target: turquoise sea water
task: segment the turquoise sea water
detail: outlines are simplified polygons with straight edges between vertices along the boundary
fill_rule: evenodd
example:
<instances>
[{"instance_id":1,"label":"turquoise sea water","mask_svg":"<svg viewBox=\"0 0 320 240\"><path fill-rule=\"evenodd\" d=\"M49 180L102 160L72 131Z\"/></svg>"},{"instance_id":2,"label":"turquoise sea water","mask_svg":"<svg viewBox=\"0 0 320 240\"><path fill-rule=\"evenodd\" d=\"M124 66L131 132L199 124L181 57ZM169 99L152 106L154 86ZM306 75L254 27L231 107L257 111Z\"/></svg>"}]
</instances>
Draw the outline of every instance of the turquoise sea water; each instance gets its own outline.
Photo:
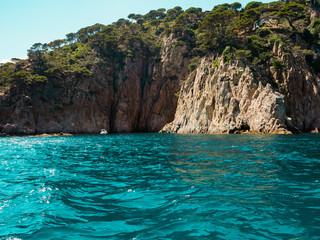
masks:
<instances>
[{"instance_id":1,"label":"turquoise sea water","mask_svg":"<svg viewBox=\"0 0 320 240\"><path fill-rule=\"evenodd\" d=\"M292 239L320 239L320 134L282 136L250 135L183 135L161 134L130 134L124 135L75 136L63 137L0 137L0 239L52 240L123 239Z\"/></svg>"}]
</instances>

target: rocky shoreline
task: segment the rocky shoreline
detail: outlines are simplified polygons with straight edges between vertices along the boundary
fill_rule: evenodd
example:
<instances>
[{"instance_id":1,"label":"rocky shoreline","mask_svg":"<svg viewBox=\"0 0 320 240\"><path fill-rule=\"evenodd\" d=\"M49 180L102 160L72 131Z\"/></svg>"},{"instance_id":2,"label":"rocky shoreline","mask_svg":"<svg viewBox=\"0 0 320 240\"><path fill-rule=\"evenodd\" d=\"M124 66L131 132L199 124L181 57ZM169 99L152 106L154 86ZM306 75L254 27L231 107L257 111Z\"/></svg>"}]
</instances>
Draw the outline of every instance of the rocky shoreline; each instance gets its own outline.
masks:
<instances>
[{"instance_id":1,"label":"rocky shoreline","mask_svg":"<svg viewBox=\"0 0 320 240\"><path fill-rule=\"evenodd\" d=\"M55 47L48 51L48 45L36 44L30 50L30 59L7 65L0 66L0 134L19 135L29 135L65 133L76 134L98 134L102 128L111 133L156 132L175 133L237 133L282 134L320 132L320 52L319 48L320 36L317 19L319 11L314 7L310 15L305 5L297 5L305 18L289 22L283 17L284 11L289 5L281 1L273 3L276 8L260 3L251 9L238 10L226 5L219 5L210 12L192 8L184 12L179 7L171 10L177 14L176 18L169 20L162 9L163 19L151 20L147 13L139 24L126 19L109 26L96 25L80 30L75 36L86 31L87 39L74 39L62 47ZM220 39L223 44L216 44L210 36L214 36L213 20L224 26L230 37L226 39ZM242 25L241 18L245 18L244 13L254 12L258 18L264 19L265 25L252 29L250 20L248 26ZM236 30L229 31L229 25L222 21L221 16L232 16ZM278 9L276 16L267 13ZM282 20L280 24L275 17Z\"/></svg>"},{"instance_id":2,"label":"rocky shoreline","mask_svg":"<svg viewBox=\"0 0 320 240\"><path fill-rule=\"evenodd\" d=\"M189 60L183 56L189 51L185 46L173 48L162 53L161 60L158 64L150 64L137 59L127 62L125 70L119 74L126 77L125 81L121 76L117 84L117 92L112 86L115 80L110 77L103 69L97 69L92 78L80 79L70 83L66 89L59 81L54 81L50 84L40 84L22 93L17 89L11 89L9 93L0 97L1 108L0 125L0 133L5 134L19 134L56 133L63 132L96 134L103 128L113 133L149 132L192 133L237 133L242 132L287 134L288 133L316 132L320 127L320 81L319 77L309 72L304 59L294 57L284 53L281 46L275 44L273 52L285 65L288 70L284 72L272 68L266 69L257 76L243 61L230 61L227 65L222 57L213 56L204 58L196 69L189 74L187 68ZM151 69L154 80L146 83L141 76L148 74L138 69Z\"/></svg>"}]
</instances>

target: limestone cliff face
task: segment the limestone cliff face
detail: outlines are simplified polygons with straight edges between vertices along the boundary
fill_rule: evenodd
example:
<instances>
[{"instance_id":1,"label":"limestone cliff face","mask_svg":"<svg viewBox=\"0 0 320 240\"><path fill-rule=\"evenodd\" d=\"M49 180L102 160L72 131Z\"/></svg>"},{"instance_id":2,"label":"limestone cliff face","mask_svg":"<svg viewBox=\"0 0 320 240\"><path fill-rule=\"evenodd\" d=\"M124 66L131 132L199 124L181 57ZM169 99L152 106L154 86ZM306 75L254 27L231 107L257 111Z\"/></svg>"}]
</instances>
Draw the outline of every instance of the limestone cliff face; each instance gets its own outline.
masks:
<instances>
[{"instance_id":1,"label":"limestone cliff face","mask_svg":"<svg viewBox=\"0 0 320 240\"><path fill-rule=\"evenodd\" d=\"M276 44L273 51L276 57L285 64L287 70L277 70L272 67L259 72L254 72L241 61L236 61L226 64L222 58L218 58L218 64L214 64L215 57L203 59L200 65L188 78L182 85L174 121L168 124L163 128L162 132L193 133L230 133L247 131L251 132L272 133L283 133L311 131L320 128L320 101L319 88L320 82L319 78L311 73L303 57L284 54L282 47Z\"/></svg>"},{"instance_id":2,"label":"limestone cliff face","mask_svg":"<svg viewBox=\"0 0 320 240\"><path fill-rule=\"evenodd\" d=\"M0 95L0 133L17 134L30 134L63 132L76 133L98 133L103 127L111 132L137 132L142 131L157 132L167 123L173 120L177 102L176 94L180 88L180 83L187 77L188 58L184 58L188 51L186 47L180 46L173 48L171 43L166 49L161 52L160 59L156 61L146 57L146 53L141 50L132 57L125 60L125 67L121 70L110 64L96 66L91 77L79 78L72 76L62 79L52 79L47 83L41 83L10 88L9 93ZM172 42L172 39L167 41Z\"/></svg>"}]
</instances>

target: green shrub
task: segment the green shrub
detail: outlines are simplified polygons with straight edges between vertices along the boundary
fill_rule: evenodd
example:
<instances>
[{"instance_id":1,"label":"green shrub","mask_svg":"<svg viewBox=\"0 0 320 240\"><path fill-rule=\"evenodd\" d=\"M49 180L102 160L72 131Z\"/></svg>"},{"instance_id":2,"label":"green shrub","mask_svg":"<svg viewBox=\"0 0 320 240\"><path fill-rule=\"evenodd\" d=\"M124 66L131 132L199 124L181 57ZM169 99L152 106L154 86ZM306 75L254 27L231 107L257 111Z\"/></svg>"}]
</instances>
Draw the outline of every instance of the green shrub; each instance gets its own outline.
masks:
<instances>
[{"instance_id":1,"label":"green shrub","mask_svg":"<svg viewBox=\"0 0 320 240\"><path fill-rule=\"evenodd\" d=\"M212 66L216 67L218 65L219 59L217 57L214 62L214 65Z\"/></svg>"},{"instance_id":2,"label":"green shrub","mask_svg":"<svg viewBox=\"0 0 320 240\"><path fill-rule=\"evenodd\" d=\"M164 27L160 27L155 31L155 35L160 35L163 31L164 33L165 28Z\"/></svg>"},{"instance_id":3,"label":"green shrub","mask_svg":"<svg viewBox=\"0 0 320 240\"><path fill-rule=\"evenodd\" d=\"M303 49L299 46L294 46L293 49L294 53L298 55L314 55L315 53L314 51L306 49Z\"/></svg>"},{"instance_id":4,"label":"green shrub","mask_svg":"<svg viewBox=\"0 0 320 240\"><path fill-rule=\"evenodd\" d=\"M262 6L264 4L261 2L253 1L251 2L250 2L246 5L244 9L247 10L257 8Z\"/></svg>"},{"instance_id":5,"label":"green shrub","mask_svg":"<svg viewBox=\"0 0 320 240\"><path fill-rule=\"evenodd\" d=\"M196 57L190 60L190 62L189 66L188 66L190 74L192 72L199 66L201 59L200 57Z\"/></svg>"},{"instance_id":6,"label":"green shrub","mask_svg":"<svg viewBox=\"0 0 320 240\"><path fill-rule=\"evenodd\" d=\"M280 61L277 59L273 59L272 62L273 66L275 69L284 70L286 69L285 64L284 64Z\"/></svg>"},{"instance_id":7,"label":"green shrub","mask_svg":"<svg viewBox=\"0 0 320 240\"><path fill-rule=\"evenodd\" d=\"M18 83L23 83L30 84L38 82L45 82L48 80L47 77L43 76L41 76L37 74L32 75L30 72L23 70L16 72L12 74L11 73L10 80L11 82Z\"/></svg>"},{"instance_id":8,"label":"green shrub","mask_svg":"<svg viewBox=\"0 0 320 240\"><path fill-rule=\"evenodd\" d=\"M269 46L272 47L273 47L276 42L279 42L280 45L285 45L285 44L282 39L278 36L277 35L273 35L269 40Z\"/></svg>"},{"instance_id":9,"label":"green shrub","mask_svg":"<svg viewBox=\"0 0 320 240\"><path fill-rule=\"evenodd\" d=\"M12 82L29 82L31 79L31 73L27 71L23 70L16 72L10 75L10 77Z\"/></svg>"},{"instance_id":10,"label":"green shrub","mask_svg":"<svg viewBox=\"0 0 320 240\"><path fill-rule=\"evenodd\" d=\"M183 41L179 40L180 41L176 41L173 45L173 48L175 48L179 46L183 46L185 43Z\"/></svg>"},{"instance_id":11,"label":"green shrub","mask_svg":"<svg viewBox=\"0 0 320 240\"><path fill-rule=\"evenodd\" d=\"M236 50L235 55L236 59L241 60L247 59L251 58L252 55L250 50Z\"/></svg>"},{"instance_id":12,"label":"green shrub","mask_svg":"<svg viewBox=\"0 0 320 240\"><path fill-rule=\"evenodd\" d=\"M92 75L92 72L85 67L82 67L70 65L58 65L58 66L51 68L45 71L45 74L50 77L62 78L67 76L69 75L73 75L77 77L87 77Z\"/></svg>"},{"instance_id":13,"label":"green shrub","mask_svg":"<svg viewBox=\"0 0 320 240\"><path fill-rule=\"evenodd\" d=\"M262 52L259 56L260 61L261 65L263 63L269 62L269 61L273 54L271 51L266 51L268 52Z\"/></svg>"},{"instance_id":14,"label":"green shrub","mask_svg":"<svg viewBox=\"0 0 320 240\"><path fill-rule=\"evenodd\" d=\"M234 56L234 51L236 51L236 49L232 47L228 46L227 46L222 53L222 57L223 56L226 63L227 64L229 64L230 60L232 60Z\"/></svg>"},{"instance_id":15,"label":"green shrub","mask_svg":"<svg viewBox=\"0 0 320 240\"><path fill-rule=\"evenodd\" d=\"M271 33L269 29L265 28L257 28L259 29L255 32L261 37L265 37L269 35Z\"/></svg>"},{"instance_id":16,"label":"green shrub","mask_svg":"<svg viewBox=\"0 0 320 240\"><path fill-rule=\"evenodd\" d=\"M0 64L0 85L1 85L5 86L6 85L11 81L10 76L13 72L14 74L15 65L13 63L9 62L9 63Z\"/></svg>"},{"instance_id":17,"label":"green shrub","mask_svg":"<svg viewBox=\"0 0 320 240\"><path fill-rule=\"evenodd\" d=\"M47 77L38 75L39 74L36 74L31 77L32 78L32 82L47 82L48 81Z\"/></svg>"},{"instance_id":18,"label":"green shrub","mask_svg":"<svg viewBox=\"0 0 320 240\"><path fill-rule=\"evenodd\" d=\"M266 41L264 39L257 35L253 35L249 37L248 42L248 46L252 52L253 55L257 56L262 52L263 52L267 50L265 44L266 46Z\"/></svg>"},{"instance_id":19,"label":"green shrub","mask_svg":"<svg viewBox=\"0 0 320 240\"><path fill-rule=\"evenodd\" d=\"M314 36L317 40L320 40L320 18L314 18L311 23L310 26L310 31Z\"/></svg>"},{"instance_id":20,"label":"green shrub","mask_svg":"<svg viewBox=\"0 0 320 240\"><path fill-rule=\"evenodd\" d=\"M197 63L190 63L188 67L189 69L190 74L192 72L197 68L199 64Z\"/></svg>"},{"instance_id":21,"label":"green shrub","mask_svg":"<svg viewBox=\"0 0 320 240\"><path fill-rule=\"evenodd\" d=\"M177 36L181 36L184 30L184 26L180 24L175 24L173 28L172 29L172 33L176 34Z\"/></svg>"}]
</instances>

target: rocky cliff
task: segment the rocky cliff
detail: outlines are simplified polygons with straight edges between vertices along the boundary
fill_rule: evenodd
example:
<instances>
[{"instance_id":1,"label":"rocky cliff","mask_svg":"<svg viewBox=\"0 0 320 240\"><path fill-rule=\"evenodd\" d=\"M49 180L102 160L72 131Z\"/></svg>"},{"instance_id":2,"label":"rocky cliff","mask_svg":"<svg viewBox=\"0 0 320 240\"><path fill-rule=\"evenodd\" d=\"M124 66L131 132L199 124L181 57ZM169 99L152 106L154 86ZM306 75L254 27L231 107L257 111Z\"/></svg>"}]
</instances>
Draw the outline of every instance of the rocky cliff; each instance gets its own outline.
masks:
<instances>
[{"instance_id":1,"label":"rocky cliff","mask_svg":"<svg viewBox=\"0 0 320 240\"><path fill-rule=\"evenodd\" d=\"M91 77L69 77L62 79L52 79L48 82L21 86L11 88L8 93L0 95L0 132L10 134L32 134L66 132L73 133L98 133L103 128L111 132L157 132L167 123L173 121L177 102L176 94L180 88L180 83L188 76L188 58L184 57L189 53L186 46L178 46L174 48L169 44L167 49L162 51L157 62L151 60L145 57L146 53L142 51L137 53L135 57L126 58L124 68L117 72L112 66L104 65L95 66Z\"/></svg>"},{"instance_id":2,"label":"rocky cliff","mask_svg":"<svg viewBox=\"0 0 320 240\"><path fill-rule=\"evenodd\" d=\"M197 8L191 8L184 11L179 6L169 10L161 9L144 14L130 14L130 20L120 19L116 22L107 26L97 24L81 29L76 33L67 34L66 39L53 41L47 44L36 43L28 51L28 60L15 59L13 63L0 64L0 134L33 134L66 132L71 133L99 133L101 128L113 133L144 132L202 133L286 133L317 132L320 127L320 16L319 5L313 1L308 3L278 1L266 4L254 1L243 9L238 3L217 5L210 12Z\"/></svg>"},{"instance_id":3,"label":"rocky cliff","mask_svg":"<svg viewBox=\"0 0 320 240\"><path fill-rule=\"evenodd\" d=\"M232 60L228 63L220 56L208 56L202 59L196 70L189 74L188 69L188 49L186 45L168 48L161 52L161 59L156 63L151 63L143 57L127 58L123 71L116 73L111 67L97 66L92 77L82 78L72 78L67 81L56 80L25 87L25 89L12 88L9 93L0 97L1 104L0 129L2 133L17 134L29 134L62 132L79 133L98 133L102 127L111 132L155 132L159 131L181 133L230 133L245 132L278 133L303 132L317 131L320 127L320 110L319 77L311 73L304 57L285 54L281 45L275 44L273 50L274 55L285 64L285 71L271 67L259 72L253 70L242 60Z\"/></svg>"},{"instance_id":4,"label":"rocky cliff","mask_svg":"<svg viewBox=\"0 0 320 240\"><path fill-rule=\"evenodd\" d=\"M273 49L273 53L285 66L282 71L273 67L267 68L260 72L255 72L242 61L232 61L227 64L221 56L217 65L214 57L205 58L194 72L188 76L181 89L174 121L166 125L161 131L165 132L188 133L234 133L241 132L282 133L319 131L320 125L320 96L319 91L320 81L319 77L311 73L304 57L285 54L282 46L276 43Z\"/></svg>"}]
</instances>

